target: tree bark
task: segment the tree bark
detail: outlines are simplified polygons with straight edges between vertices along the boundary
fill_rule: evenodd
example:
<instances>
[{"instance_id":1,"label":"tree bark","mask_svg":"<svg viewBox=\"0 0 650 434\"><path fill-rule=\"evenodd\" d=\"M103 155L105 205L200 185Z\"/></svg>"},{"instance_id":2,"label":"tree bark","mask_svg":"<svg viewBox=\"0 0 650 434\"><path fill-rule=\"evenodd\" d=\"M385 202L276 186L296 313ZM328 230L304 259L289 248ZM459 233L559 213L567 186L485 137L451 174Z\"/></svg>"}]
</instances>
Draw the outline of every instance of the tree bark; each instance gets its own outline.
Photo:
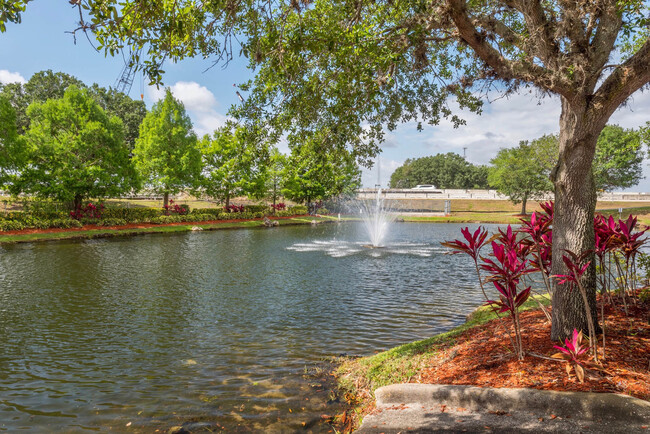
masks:
<instances>
[{"instance_id":1,"label":"tree bark","mask_svg":"<svg viewBox=\"0 0 650 434\"><path fill-rule=\"evenodd\" d=\"M225 200L225 208L227 209L230 205L230 195L228 195L230 194L226 195Z\"/></svg>"},{"instance_id":2,"label":"tree bark","mask_svg":"<svg viewBox=\"0 0 650 434\"><path fill-rule=\"evenodd\" d=\"M593 250L595 242L593 222L597 197L592 168L597 139L603 127L597 122L589 119L586 113L586 104L570 103L562 97L562 112L560 120L560 145L558 163L551 176L555 186L555 206L553 224L552 275L563 275L568 273L562 259L567 250L579 255L587 251L592 251L587 260L591 260L591 265L582 277L582 281L591 309L594 324L598 324L596 316L596 274ZM554 279L551 340L558 340L571 336L573 329L588 331L587 316L584 303L579 290L568 285L560 285Z\"/></svg>"},{"instance_id":3,"label":"tree bark","mask_svg":"<svg viewBox=\"0 0 650 434\"><path fill-rule=\"evenodd\" d=\"M163 203L163 207L167 207L169 203L169 192L165 192L164 194Z\"/></svg>"},{"instance_id":4,"label":"tree bark","mask_svg":"<svg viewBox=\"0 0 650 434\"><path fill-rule=\"evenodd\" d=\"M527 195L524 195L523 199L522 200L522 204L521 215L526 215L526 209L527 199Z\"/></svg>"},{"instance_id":5,"label":"tree bark","mask_svg":"<svg viewBox=\"0 0 650 434\"><path fill-rule=\"evenodd\" d=\"M80 194L76 194L73 200L73 206L75 211L77 211L81 209L83 196Z\"/></svg>"}]
</instances>

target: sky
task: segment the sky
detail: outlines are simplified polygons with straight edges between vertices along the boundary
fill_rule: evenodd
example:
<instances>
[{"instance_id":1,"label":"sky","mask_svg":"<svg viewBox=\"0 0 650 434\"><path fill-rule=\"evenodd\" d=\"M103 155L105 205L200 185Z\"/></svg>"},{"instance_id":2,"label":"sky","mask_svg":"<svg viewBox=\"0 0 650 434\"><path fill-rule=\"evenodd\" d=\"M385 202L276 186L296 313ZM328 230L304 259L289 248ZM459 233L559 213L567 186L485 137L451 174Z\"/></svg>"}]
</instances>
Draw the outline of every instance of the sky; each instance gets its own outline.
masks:
<instances>
[{"instance_id":1,"label":"sky","mask_svg":"<svg viewBox=\"0 0 650 434\"><path fill-rule=\"evenodd\" d=\"M522 140L529 140L559 131L560 102L558 98L539 99L535 94L524 90L519 94L504 99L494 94L493 100L485 103L481 116L460 111L467 124L458 128L443 120L438 126L425 126L424 131L417 131L415 123L402 124L394 131L387 134L380 157L372 170L363 170L362 186L371 187L378 183L387 187L391 173L408 158L417 158L440 153L454 152L465 156L470 163L487 165L500 149L515 146ZM97 83L102 87L114 86L124 65L122 57L105 57L102 52L96 52L84 35L77 35L76 44L70 32L78 20L78 13L66 1L36 0L29 4L20 24L8 24L6 33L0 33L0 82L24 82L36 72L49 69L70 74L88 84ZM199 136L213 131L225 122L230 105L239 103L234 86L251 77L244 60L235 58L225 69L218 65L211 68L212 62L208 59L188 59L175 64L170 62L166 63L163 81L184 104ZM625 107L620 108L610 119L610 124L617 124L627 128L637 128L650 120L650 92L636 92ZM148 107L164 95L163 89L148 86L139 74L134 81L130 96L136 99L142 94ZM643 167L645 179L628 191L650 192L650 161L645 161ZM287 152L286 146L280 145L280 151Z\"/></svg>"}]
</instances>

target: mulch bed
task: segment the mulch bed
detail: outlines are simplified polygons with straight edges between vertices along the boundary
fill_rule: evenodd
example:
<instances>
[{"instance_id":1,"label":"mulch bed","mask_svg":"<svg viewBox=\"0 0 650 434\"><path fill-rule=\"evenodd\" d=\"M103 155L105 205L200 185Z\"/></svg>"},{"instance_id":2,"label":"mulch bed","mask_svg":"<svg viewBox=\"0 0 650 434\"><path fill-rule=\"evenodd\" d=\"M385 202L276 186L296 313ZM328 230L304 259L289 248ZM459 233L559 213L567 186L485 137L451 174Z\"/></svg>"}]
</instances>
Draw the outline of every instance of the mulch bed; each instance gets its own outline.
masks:
<instances>
[{"instance_id":1,"label":"mulch bed","mask_svg":"<svg viewBox=\"0 0 650 434\"><path fill-rule=\"evenodd\" d=\"M257 218L253 219L240 219L218 220L213 220L194 222L179 222L159 224L147 223L133 223L125 225L113 226L83 225L83 227L75 228L60 228L38 229L29 229L0 232L1 235L41 234L67 232L79 232L93 230L117 230L140 229L169 226L190 225L220 224L225 223L232 223L250 221L262 221L264 218ZM290 219L303 216L298 215L286 217L268 217L272 220L277 220Z\"/></svg>"},{"instance_id":2,"label":"mulch bed","mask_svg":"<svg viewBox=\"0 0 650 434\"><path fill-rule=\"evenodd\" d=\"M650 303L637 300L628 309L628 316L620 303L605 307L606 327L606 342L605 357L601 361L604 369L600 371L597 379L587 379L580 384L573 371L567 376L564 362L553 361L530 355L534 353L548 357L558 352L550 338L551 325L540 310L521 313L522 332L524 349L527 353L523 361L517 360L507 334L511 329L511 319L502 318L469 330L457 337L455 345L441 351L429 360L429 365L412 381L422 383L469 385L484 387L532 388L545 390L622 393L650 401ZM602 352L602 335L599 335L599 348Z\"/></svg>"}]
</instances>

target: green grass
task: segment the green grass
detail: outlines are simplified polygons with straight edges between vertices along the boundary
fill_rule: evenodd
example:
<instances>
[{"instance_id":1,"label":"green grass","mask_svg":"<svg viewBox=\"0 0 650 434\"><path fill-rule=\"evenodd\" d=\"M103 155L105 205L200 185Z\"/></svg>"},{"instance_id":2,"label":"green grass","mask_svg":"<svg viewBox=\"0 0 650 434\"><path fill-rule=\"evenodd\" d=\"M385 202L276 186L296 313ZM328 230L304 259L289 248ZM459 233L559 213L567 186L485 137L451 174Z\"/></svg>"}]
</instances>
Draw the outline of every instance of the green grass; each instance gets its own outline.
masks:
<instances>
[{"instance_id":1,"label":"green grass","mask_svg":"<svg viewBox=\"0 0 650 434\"><path fill-rule=\"evenodd\" d=\"M121 236L128 236L163 233L177 233L191 231L191 228L196 226L200 227L204 230L215 230L245 228L259 228L263 227L263 222L259 220L253 221L214 223L210 224L197 222L180 225L160 226L155 226L143 228L119 229L99 229L72 231L8 235L0 235L0 243L17 243L58 240L71 239L82 239L101 238ZM314 220L318 222L325 222L335 220L330 217L299 217L295 218L277 220L281 226L309 224Z\"/></svg>"},{"instance_id":2,"label":"green grass","mask_svg":"<svg viewBox=\"0 0 650 434\"><path fill-rule=\"evenodd\" d=\"M496 318L495 313L488 307L481 307L471 314L465 323L448 331L426 339L405 344L372 356L353 359L343 359L335 373L341 392L355 396L372 396L375 389L386 385L406 382L411 378L415 376L423 369L430 358L440 351L454 345L456 337L467 330L476 327ZM548 296L533 296L537 300L530 299L522 306L520 310L531 310L539 308L538 300L545 305L551 304Z\"/></svg>"}]
</instances>

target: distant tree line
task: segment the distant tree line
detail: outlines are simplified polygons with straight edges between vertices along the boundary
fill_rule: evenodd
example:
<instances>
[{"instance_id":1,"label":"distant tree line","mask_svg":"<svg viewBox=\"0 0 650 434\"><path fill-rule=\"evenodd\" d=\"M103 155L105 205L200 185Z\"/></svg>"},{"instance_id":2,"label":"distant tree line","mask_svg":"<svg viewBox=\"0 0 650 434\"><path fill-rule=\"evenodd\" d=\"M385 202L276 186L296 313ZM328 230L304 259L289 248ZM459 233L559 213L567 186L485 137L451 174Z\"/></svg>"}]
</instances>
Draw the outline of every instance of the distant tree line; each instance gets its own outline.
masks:
<instances>
[{"instance_id":1,"label":"distant tree line","mask_svg":"<svg viewBox=\"0 0 650 434\"><path fill-rule=\"evenodd\" d=\"M404 164L396 169L391 176L390 183L390 188L411 188L423 184L434 184L437 188L448 189L459 189L488 188L488 167L469 163L466 159L455 153L446 153L414 159L407 159Z\"/></svg>"},{"instance_id":2,"label":"distant tree line","mask_svg":"<svg viewBox=\"0 0 650 434\"><path fill-rule=\"evenodd\" d=\"M192 123L182 103L167 89L164 97L148 111L143 101L136 101L112 88L106 89L95 84L90 86L67 74L48 70L34 74L26 84L15 83L0 85L0 186L13 195L24 194L66 202L77 210L87 198L111 198L145 189L162 194L166 206L170 195L183 191L214 198L228 205L232 197L243 196L276 201L280 195L298 202L311 202L354 191L360 186L360 171L352 155L345 151L323 155L317 155L318 140L314 139L294 148L288 156L260 143L254 135L232 121L200 139L194 134Z\"/></svg>"},{"instance_id":3,"label":"distant tree line","mask_svg":"<svg viewBox=\"0 0 650 434\"><path fill-rule=\"evenodd\" d=\"M522 214L526 213L526 204L528 200L538 199L553 191L550 175L557 163L559 152L559 139L557 135L545 135L532 141L521 141L517 147L501 149L490 162L490 166L473 165L456 153L448 153L414 159L407 159L404 164L396 169L390 179L390 188L411 188L419 184L432 184L439 188L448 189L493 188L506 196L516 204L522 203ZM609 125L604 128L598 140L592 169L597 190L601 192L627 188L637 185L642 178L642 164L644 157L643 145L650 143L650 121L646 127L636 130L623 128L617 125Z\"/></svg>"}]
</instances>

